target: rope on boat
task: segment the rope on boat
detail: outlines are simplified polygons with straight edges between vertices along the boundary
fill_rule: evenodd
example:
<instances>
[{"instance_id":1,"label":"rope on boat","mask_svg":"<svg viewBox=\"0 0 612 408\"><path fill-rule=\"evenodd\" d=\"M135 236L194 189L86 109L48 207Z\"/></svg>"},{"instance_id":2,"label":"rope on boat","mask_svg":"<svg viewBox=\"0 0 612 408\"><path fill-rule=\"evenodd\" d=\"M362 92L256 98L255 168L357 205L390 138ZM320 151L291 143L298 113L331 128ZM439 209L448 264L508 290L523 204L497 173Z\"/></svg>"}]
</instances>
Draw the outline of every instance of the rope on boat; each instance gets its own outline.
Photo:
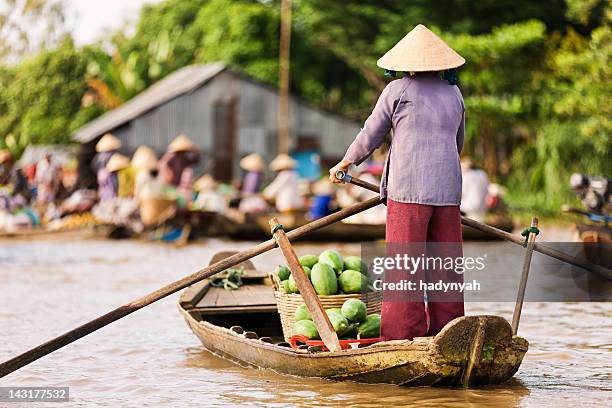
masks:
<instances>
[{"instance_id":1,"label":"rope on boat","mask_svg":"<svg viewBox=\"0 0 612 408\"><path fill-rule=\"evenodd\" d=\"M243 284L242 278L246 273L243 267L238 268L240 269L227 269L227 270L217 274L209 279L211 286L216 287L222 287L226 290L235 290L240 288Z\"/></svg>"},{"instance_id":2,"label":"rope on boat","mask_svg":"<svg viewBox=\"0 0 612 408\"><path fill-rule=\"evenodd\" d=\"M536 227L535 226L531 226L529 227L524 229L521 234L525 239L523 245L523 247L527 248L528 238L530 233L534 233L536 236L539 235L540 230Z\"/></svg>"},{"instance_id":3,"label":"rope on boat","mask_svg":"<svg viewBox=\"0 0 612 408\"><path fill-rule=\"evenodd\" d=\"M276 243L277 248L279 246L275 233L280 230L284 230L284 226L282 224L278 223L271 228L271 232L272 236Z\"/></svg>"}]
</instances>

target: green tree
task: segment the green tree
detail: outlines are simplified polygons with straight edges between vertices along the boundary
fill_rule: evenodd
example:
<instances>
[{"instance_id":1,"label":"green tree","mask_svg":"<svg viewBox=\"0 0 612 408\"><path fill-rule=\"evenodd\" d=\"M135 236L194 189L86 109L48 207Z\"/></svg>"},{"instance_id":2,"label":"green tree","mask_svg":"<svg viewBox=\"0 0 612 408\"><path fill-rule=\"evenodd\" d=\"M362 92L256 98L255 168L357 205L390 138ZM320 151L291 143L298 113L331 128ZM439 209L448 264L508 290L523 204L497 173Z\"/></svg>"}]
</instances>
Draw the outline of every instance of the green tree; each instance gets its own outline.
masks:
<instances>
[{"instance_id":1,"label":"green tree","mask_svg":"<svg viewBox=\"0 0 612 408\"><path fill-rule=\"evenodd\" d=\"M4 143L9 135L18 140L27 140L37 144L68 143L71 132L93 116L100 113L99 108L92 106L79 113L81 109L81 101L87 89L85 77L87 64L85 53L76 49L70 41L63 43L57 50L45 51L33 58L25 60L18 65L5 72L0 91L4 103L0 103L0 135Z\"/></svg>"}]
</instances>

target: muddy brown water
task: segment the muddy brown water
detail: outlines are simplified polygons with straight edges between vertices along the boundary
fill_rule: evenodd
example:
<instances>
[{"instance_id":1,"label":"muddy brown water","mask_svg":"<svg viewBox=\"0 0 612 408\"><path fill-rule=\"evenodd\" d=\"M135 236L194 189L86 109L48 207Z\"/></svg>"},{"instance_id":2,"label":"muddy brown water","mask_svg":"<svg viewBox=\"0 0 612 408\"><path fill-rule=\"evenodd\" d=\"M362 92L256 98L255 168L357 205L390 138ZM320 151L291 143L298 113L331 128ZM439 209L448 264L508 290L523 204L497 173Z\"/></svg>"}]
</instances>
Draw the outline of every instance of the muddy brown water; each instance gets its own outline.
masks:
<instances>
[{"instance_id":1,"label":"muddy brown water","mask_svg":"<svg viewBox=\"0 0 612 408\"><path fill-rule=\"evenodd\" d=\"M520 334L531 342L530 349L518 373L506 384L467 390L442 388L404 388L387 385L369 385L282 376L270 371L244 368L208 353L186 326L176 307L177 295L173 295L117 322L0 380L0 386L70 386L70 403L25 403L19 406L102 406L109 407L178 406L363 406L477 407L608 406L612 398L612 303L527 303L523 312ZM206 264L216 251L248 249L253 243L210 239L181 248L162 244L131 241L75 240L66 241L32 240L0 240L0 360L4 360L118 306L194 271ZM513 303L476 303L467 305L467 314L492 313L511 319ZM359 245L297 244L297 251L304 253L333 247L345 252L359 252ZM270 269L282 260L279 252L274 252L253 259L259 269ZM502 258L508 243L469 243L465 245L488 245L487 250Z\"/></svg>"}]
</instances>

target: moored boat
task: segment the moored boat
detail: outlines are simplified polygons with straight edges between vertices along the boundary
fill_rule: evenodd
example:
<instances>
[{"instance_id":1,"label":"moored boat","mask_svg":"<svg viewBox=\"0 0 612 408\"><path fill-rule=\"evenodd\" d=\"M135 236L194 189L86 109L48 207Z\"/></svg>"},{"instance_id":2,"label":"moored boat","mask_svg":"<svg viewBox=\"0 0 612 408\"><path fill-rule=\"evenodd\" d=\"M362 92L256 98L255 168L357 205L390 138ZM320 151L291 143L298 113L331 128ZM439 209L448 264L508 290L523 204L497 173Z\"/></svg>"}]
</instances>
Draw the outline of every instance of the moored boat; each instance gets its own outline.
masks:
<instances>
[{"instance_id":1,"label":"moored boat","mask_svg":"<svg viewBox=\"0 0 612 408\"><path fill-rule=\"evenodd\" d=\"M416 338L412 340L380 342L369 346L335 352L322 351L315 347L292 348L285 342L271 284L266 273L255 271L251 262L242 265L247 271L242 288L234 291L225 291L221 288L212 287L208 281L201 282L185 290L179 301L179 309L191 330L209 351L243 365L272 370L280 374L372 383L384 383L408 386L456 386L468 382L470 386L501 383L511 378L518 369L529 345L525 338L513 337L509 323L500 316L467 316L453 320L435 337Z\"/></svg>"},{"instance_id":2,"label":"moored boat","mask_svg":"<svg viewBox=\"0 0 612 408\"><path fill-rule=\"evenodd\" d=\"M312 221L306 217L305 212L300 212L281 214L247 214L237 212L220 216L218 231L223 235L236 239L265 239L271 237L268 221L273 216L277 217L287 232L300 227ZM338 222L312 232L308 235L307 240L328 242L337 241L345 242L374 241L385 239L385 224L371 224ZM509 216L491 215L486 218L487 224L510 233L513 229L513 221ZM462 225L463 240L495 240L499 238L470 227Z\"/></svg>"}]
</instances>

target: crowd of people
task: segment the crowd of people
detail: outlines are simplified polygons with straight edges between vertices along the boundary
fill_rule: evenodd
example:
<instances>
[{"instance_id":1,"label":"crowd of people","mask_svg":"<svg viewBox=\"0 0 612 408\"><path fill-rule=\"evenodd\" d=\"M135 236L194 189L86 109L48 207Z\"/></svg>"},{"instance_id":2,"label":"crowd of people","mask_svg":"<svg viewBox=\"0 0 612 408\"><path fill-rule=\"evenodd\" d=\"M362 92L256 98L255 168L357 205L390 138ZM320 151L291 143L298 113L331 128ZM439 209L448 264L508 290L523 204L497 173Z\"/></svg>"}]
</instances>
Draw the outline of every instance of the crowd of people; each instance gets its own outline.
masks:
<instances>
[{"instance_id":1,"label":"crowd of people","mask_svg":"<svg viewBox=\"0 0 612 408\"><path fill-rule=\"evenodd\" d=\"M177 210L184 209L191 211L213 211L221 214L231 211L246 213L276 213L299 212L312 219L323 217L343 207L364 199L373 194L353 187L338 189L325 179L314 181L299 177L297 161L287 154L279 154L268 165L261 155L254 153L244 156L239 163L243 173L242 178L228 182L220 182L208 173L196 177L195 173L201 160L201 152L197 145L185 135L179 135L169 144L164 154L158 158L154 150L147 146L138 146L131 158L122 153L122 140L111 134L105 134L95 145L96 154L91 163L97 186L95 190L81 187L77 184L68 187L63 181L63 167L48 153L38 163L22 168L16 164L8 151L1 151L0 159L0 230L11 231L51 223L73 214L91 213L96 222L128 227L137 232L149 227L158 225L176 214ZM352 222L384 223L384 211L376 210L353 217ZM362 176L377 184L376 173L367 171Z\"/></svg>"},{"instance_id":2,"label":"crowd of people","mask_svg":"<svg viewBox=\"0 0 612 408\"><path fill-rule=\"evenodd\" d=\"M297 161L287 154L279 154L268 165L261 155L254 153L244 156L239 163L243 173L243 178L229 182L220 182L207 173L195 178L195 172L202 158L197 145L185 135L179 135L169 144L164 154L158 158L154 150L147 146L139 146L130 158L121 153L122 142L112 134L106 134L95 144L96 154L91 164L97 183L97 190L68 186L63 179L63 167L47 153L35 164L18 167L8 151L0 151L0 230L8 231L45 224L69 215L90 212L98 223L127 226L137 232L149 227L157 225L174 216L179 209L212 211L221 214L233 211L241 213L276 213L299 212L311 219L321 218L339 209L373 197L376 193L351 185L338 188L324 178L314 181L299 177ZM468 157L462 160L463 186L461 210L473 217L482 218L486 212L499 207L503 189L489 182L485 172L475 166ZM347 222L366 224L384 224L386 216L384 207L380 206L348 218ZM379 184L382 171L382 165L369 165L362 171L353 175L374 184Z\"/></svg>"}]
</instances>

